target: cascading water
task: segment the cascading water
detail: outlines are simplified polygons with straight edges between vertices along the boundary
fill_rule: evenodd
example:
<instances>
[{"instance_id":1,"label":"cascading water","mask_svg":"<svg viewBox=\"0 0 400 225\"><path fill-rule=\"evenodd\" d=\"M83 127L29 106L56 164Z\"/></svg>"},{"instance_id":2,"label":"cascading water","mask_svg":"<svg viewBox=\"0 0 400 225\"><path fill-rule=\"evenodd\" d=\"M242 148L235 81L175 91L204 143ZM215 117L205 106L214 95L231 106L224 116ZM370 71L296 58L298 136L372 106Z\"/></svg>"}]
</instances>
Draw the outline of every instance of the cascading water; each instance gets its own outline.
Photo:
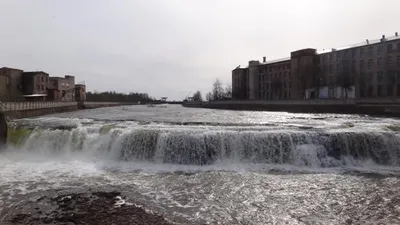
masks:
<instances>
[{"instance_id":1,"label":"cascading water","mask_svg":"<svg viewBox=\"0 0 400 225\"><path fill-rule=\"evenodd\" d=\"M356 165L361 162L369 160L382 165L400 166L400 138L395 132L326 131L282 130L267 129L267 127L248 128L244 127L183 126L173 125L140 125L136 123L126 127L115 124L81 124L77 127L68 129L44 129L38 128L31 130L27 128L17 128L15 134L22 134L18 143L18 148L32 152L51 154L81 154L113 160L132 161L138 161L160 163L199 165L213 164L220 162L243 163L290 164L314 167L330 167L350 165ZM12 133L10 139L15 138Z\"/></svg>"},{"instance_id":2,"label":"cascading water","mask_svg":"<svg viewBox=\"0 0 400 225\"><path fill-rule=\"evenodd\" d=\"M400 197L400 120L354 115L304 114L232 111L184 108L179 106L156 107L133 106L88 110L37 118L13 121L8 128L8 148L0 152L0 224L11 220L7 218L25 219L31 217L33 222L55 211L48 208L52 201L37 200L47 196L51 199L61 191L73 196L111 189L123 193L127 201L159 214L177 224L368 224L400 224L400 212L397 207ZM63 202L75 212L81 210L71 206L68 200ZM112 206L111 219L118 209ZM38 206L41 213L34 211Z\"/></svg>"}]
</instances>

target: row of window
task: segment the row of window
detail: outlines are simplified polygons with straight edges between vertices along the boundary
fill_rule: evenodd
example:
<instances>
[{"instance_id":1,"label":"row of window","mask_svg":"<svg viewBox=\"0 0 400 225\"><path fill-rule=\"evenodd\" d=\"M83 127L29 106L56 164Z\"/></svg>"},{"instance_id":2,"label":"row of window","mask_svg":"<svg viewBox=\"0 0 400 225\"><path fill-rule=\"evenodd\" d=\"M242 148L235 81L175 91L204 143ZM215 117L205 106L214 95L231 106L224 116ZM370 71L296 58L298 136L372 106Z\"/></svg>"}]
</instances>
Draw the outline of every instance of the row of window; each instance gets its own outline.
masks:
<instances>
[{"instance_id":1,"label":"row of window","mask_svg":"<svg viewBox=\"0 0 400 225\"><path fill-rule=\"evenodd\" d=\"M290 99L290 96L291 94L289 90L285 91L279 92L270 92L266 91L259 92L259 97L260 99L269 100L277 100Z\"/></svg>"},{"instance_id":2,"label":"row of window","mask_svg":"<svg viewBox=\"0 0 400 225\"><path fill-rule=\"evenodd\" d=\"M368 86L368 88L366 89L362 87L361 89L360 87L360 96L361 98L370 97L399 97L400 95L400 84L395 85L391 84L389 84L385 86L383 85L377 85L375 86L376 90L376 93L374 93L374 86ZM394 91L396 87L397 90L396 93Z\"/></svg>"},{"instance_id":3,"label":"row of window","mask_svg":"<svg viewBox=\"0 0 400 225\"><path fill-rule=\"evenodd\" d=\"M267 91L272 89L273 84L269 83L267 83L261 84L260 82L259 86L259 90L267 90ZM280 88L287 89L291 89L291 83L289 82L283 82L281 86L280 84Z\"/></svg>"},{"instance_id":4,"label":"row of window","mask_svg":"<svg viewBox=\"0 0 400 225\"><path fill-rule=\"evenodd\" d=\"M259 68L259 72L262 73L278 71L283 70L289 70L291 67L291 63L289 62L290 63L285 63L274 65L263 66Z\"/></svg>"},{"instance_id":5,"label":"row of window","mask_svg":"<svg viewBox=\"0 0 400 225\"><path fill-rule=\"evenodd\" d=\"M328 54L324 54L323 57L323 61L325 62L329 61L333 62L335 58L337 62L338 60L339 62L342 57L347 58L349 55L351 50L351 54L352 58L355 58L357 54L357 50L359 50L359 53L360 57L364 57L366 55L364 54L373 55L375 54L375 51L377 55L381 55L383 52L384 45L379 45L375 46L371 45L371 46L362 47L358 48L348 49L343 51L339 51L334 53ZM396 46L397 46L397 51L400 52L400 42L398 43L388 43L386 46L387 52L392 52L394 51Z\"/></svg>"}]
</instances>

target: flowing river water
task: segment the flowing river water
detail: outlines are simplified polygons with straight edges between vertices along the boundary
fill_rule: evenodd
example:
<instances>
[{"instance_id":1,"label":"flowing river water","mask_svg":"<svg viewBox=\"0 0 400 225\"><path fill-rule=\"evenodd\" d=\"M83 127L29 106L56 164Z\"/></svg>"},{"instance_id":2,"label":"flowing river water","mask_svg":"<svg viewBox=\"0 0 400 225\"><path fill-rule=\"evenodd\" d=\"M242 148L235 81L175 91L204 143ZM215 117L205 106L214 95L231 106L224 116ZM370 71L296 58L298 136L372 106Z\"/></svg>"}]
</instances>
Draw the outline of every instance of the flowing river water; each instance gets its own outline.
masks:
<instances>
[{"instance_id":1,"label":"flowing river water","mask_svg":"<svg viewBox=\"0 0 400 225\"><path fill-rule=\"evenodd\" d=\"M12 121L9 133L9 147L0 153L0 222L13 207L17 207L23 197L34 197L53 190L116 189L126 194L132 203L163 216L175 224L400 224L400 120L356 115L320 114L298 114L279 112L232 111L186 108L175 105L159 105L154 107L132 106L94 109Z\"/></svg>"}]
</instances>

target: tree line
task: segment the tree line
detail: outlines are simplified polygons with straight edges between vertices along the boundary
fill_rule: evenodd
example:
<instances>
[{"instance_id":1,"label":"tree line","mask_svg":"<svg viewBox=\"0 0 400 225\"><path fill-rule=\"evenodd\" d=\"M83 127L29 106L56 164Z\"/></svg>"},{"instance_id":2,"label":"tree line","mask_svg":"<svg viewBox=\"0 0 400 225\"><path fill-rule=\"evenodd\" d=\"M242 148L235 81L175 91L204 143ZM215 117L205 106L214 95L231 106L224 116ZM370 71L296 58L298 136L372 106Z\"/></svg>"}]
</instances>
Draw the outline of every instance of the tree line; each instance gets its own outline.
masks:
<instances>
[{"instance_id":1,"label":"tree line","mask_svg":"<svg viewBox=\"0 0 400 225\"><path fill-rule=\"evenodd\" d=\"M213 84L212 86L212 90L206 94L205 98L207 101L211 101L224 100L232 99L232 88L230 84L228 84L224 89L223 83L218 79L216 79ZM187 99L184 101L190 101L188 100L195 101L203 101L203 99L202 95L200 91L196 91L191 98L192 99Z\"/></svg>"},{"instance_id":2,"label":"tree line","mask_svg":"<svg viewBox=\"0 0 400 225\"><path fill-rule=\"evenodd\" d=\"M110 102L153 102L157 100L144 93L134 93L132 92L128 94L114 92L100 92L102 93L94 92L87 92L86 95L86 101Z\"/></svg>"}]
</instances>

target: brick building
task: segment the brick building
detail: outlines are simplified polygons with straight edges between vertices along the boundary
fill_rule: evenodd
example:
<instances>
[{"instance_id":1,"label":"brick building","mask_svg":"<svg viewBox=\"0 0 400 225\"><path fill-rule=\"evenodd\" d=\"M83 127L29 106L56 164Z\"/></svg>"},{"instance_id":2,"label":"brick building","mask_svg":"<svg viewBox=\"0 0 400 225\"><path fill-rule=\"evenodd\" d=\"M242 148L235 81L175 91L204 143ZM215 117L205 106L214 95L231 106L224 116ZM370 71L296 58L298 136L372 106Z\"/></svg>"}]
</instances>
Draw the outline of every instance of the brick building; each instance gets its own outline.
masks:
<instances>
[{"instance_id":1,"label":"brick building","mask_svg":"<svg viewBox=\"0 0 400 225\"><path fill-rule=\"evenodd\" d=\"M18 69L10 68L6 67L2 67L1 69L0 67L0 76L7 77L7 79L2 79L3 81L7 81L6 88L8 93L4 94L4 93L1 95L8 100L15 100L20 97L22 93L22 89L21 80L23 71ZM2 86L5 86L3 82ZM4 92L4 87L3 88L3 92Z\"/></svg>"},{"instance_id":2,"label":"brick building","mask_svg":"<svg viewBox=\"0 0 400 225\"><path fill-rule=\"evenodd\" d=\"M381 38L376 40L367 40L361 43L334 49L318 51L314 49L304 49L292 52L289 58L266 62L264 57L263 62L251 60L247 68L237 68L232 71L232 87L235 99L255 99L277 100L282 99L291 99L334 98L338 99L349 98L393 98L400 97L400 38L397 32L394 36Z\"/></svg>"},{"instance_id":3,"label":"brick building","mask_svg":"<svg viewBox=\"0 0 400 225\"><path fill-rule=\"evenodd\" d=\"M237 68L232 71L232 72L232 90L236 90L232 92L232 98L235 99L248 99L248 69L246 68ZM234 88L233 86L234 84L235 86Z\"/></svg>"},{"instance_id":4,"label":"brick building","mask_svg":"<svg viewBox=\"0 0 400 225\"><path fill-rule=\"evenodd\" d=\"M87 101L86 100L86 86L83 84L76 84L75 87L75 100L79 102Z\"/></svg>"},{"instance_id":5,"label":"brick building","mask_svg":"<svg viewBox=\"0 0 400 225\"><path fill-rule=\"evenodd\" d=\"M23 72L22 75L22 83L21 81L23 93L25 95L33 95L38 94L47 95L47 88L49 80L49 74L46 73L42 71L37 71L33 72Z\"/></svg>"},{"instance_id":6,"label":"brick building","mask_svg":"<svg viewBox=\"0 0 400 225\"><path fill-rule=\"evenodd\" d=\"M50 77L49 80L49 84L47 90L48 94L48 98L49 100L58 101L74 101L75 99L75 80L74 76L67 75L64 77Z\"/></svg>"},{"instance_id":7,"label":"brick building","mask_svg":"<svg viewBox=\"0 0 400 225\"><path fill-rule=\"evenodd\" d=\"M8 98L8 87L9 81L8 77L1 75L0 76L0 101L6 101Z\"/></svg>"}]
</instances>

